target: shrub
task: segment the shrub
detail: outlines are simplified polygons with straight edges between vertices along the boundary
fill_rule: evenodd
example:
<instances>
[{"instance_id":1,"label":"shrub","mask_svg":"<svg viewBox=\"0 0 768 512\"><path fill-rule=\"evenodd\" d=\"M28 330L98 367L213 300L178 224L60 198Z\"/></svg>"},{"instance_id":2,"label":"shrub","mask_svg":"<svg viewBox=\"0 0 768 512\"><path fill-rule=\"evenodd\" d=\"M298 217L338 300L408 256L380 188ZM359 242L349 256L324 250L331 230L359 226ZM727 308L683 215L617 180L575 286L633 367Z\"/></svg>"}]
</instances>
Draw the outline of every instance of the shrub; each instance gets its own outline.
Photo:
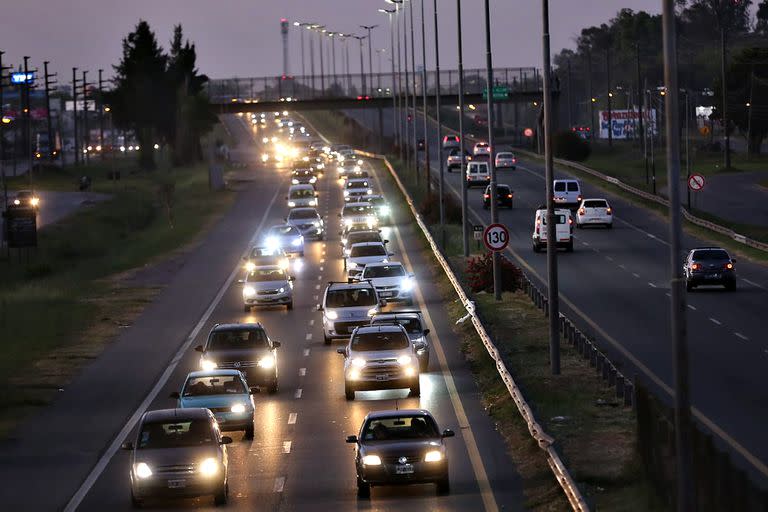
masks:
<instances>
[{"instance_id":1,"label":"shrub","mask_svg":"<svg viewBox=\"0 0 768 512\"><path fill-rule=\"evenodd\" d=\"M427 224L434 224L439 222L439 197L437 193L433 191L418 207L418 211L423 217ZM445 217L445 222L449 224L461 224L462 218L461 203L455 199L453 195L445 195L444 201Z\"/></svg>"},{"instance_id":2,"label":"shrub","mask_svg":"<svg viewBox=\"0 0 768 512\"><path fill-rule=\"evenodd\" d=\"M474 294L481 291L490 292L494 292L492 254L489 252L484 255L467 260L465 272L467 276L470 289ZM522 280L522 271L508 259L500 254L501 269L502 279L501 277L502 291L514 292L520 288Z\"/></svg>"},{"instance_id":3,"label":"shrub","mask_svg":"<svg viewBox=\"0 0 768 512\"><path fill-rule=\"evenodd\" d=\"M583 161L587 159L591 152L591 148L589 142L583 139L578 135L571 131L561 131L554 134L552 141L553 143L553 150L555 157L575 161Z\"/></svg>"}]
</instances>

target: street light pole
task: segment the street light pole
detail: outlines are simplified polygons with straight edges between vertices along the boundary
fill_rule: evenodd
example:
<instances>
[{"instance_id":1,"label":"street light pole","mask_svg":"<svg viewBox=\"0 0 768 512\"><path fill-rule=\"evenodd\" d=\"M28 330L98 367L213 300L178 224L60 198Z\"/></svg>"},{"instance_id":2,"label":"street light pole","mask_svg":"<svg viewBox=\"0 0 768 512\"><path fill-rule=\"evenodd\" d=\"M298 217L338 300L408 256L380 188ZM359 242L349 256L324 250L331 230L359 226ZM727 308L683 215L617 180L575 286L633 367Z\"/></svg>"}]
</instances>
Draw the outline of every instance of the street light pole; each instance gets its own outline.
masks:
<instances>
[{"instance_id":1,"label":"street light pole","mask_svg":"<svg viewBox=\"0 0 768 512\"><path fill-rule=\"evenodd\" d=\"M462 178L461 182L462 198L462 244L464 258L469 257L468 222L468 190L464 183L465 162L464 151L464 126L463 122L464 114L464 91L463 58L462 23L461 0L456 0L457 18L457 32L458 46L457 44L458 62L459 126L460 171Z\"/></svg>"},{"instance_id":2,"label":"street light pole","mask_svg":"<svg viewBox=\"0 0 768 512\"><path fill-rule=\"evenodd\" d=\"M379 9L379 12L388 14L390 29L390 48L391 64L392 86L391 90L393 103L393 135L397 138L396 114L397 106L395 90L396 92L395 83L395 65L394 26L392 17L395 12L396 14L396 9Z\"/></svg>"},{"instance_id":3,"label":"street light pole","mask_svg":"<svg viewBox=\"0 0 768 512\"><path fill-rule=\"evenodd\" d=\"M305 50L304 33L301 29L304 25L303 23L295 21L293 25L299 28L300 36L301 56L301 60L302 78L306 80L305 61Z\"/></svg>"},{"instance_id":4,"label":"street light pole","mask_svg":"<svg viewBox=\"0 0 768 512\"><path fill-rule=\"evenodd\" d=\"M443 198L444 177L443 168L442 135L442 130L440 106L440 98L441 90L440 85L439 34L437 0L433 0L434 33L435 45L436 81L436 119L437 123L438 159L437 163L439 172L439 219L441 231L441 240L442 248L445 249L444 203ZM428 195L431 188L431 181L428 174L427 179L427 185ZM464 186L463 179L461 184Z\"/></svg>"},{"instance_id":5,"label":"street light pole","mask_svg":"<svg viewBox=\"0 0 768 512\"><path fill-rule=\"evenodd\" d=\"M411 120L413 140L412 141L412 147L414 159L414 165L417 183L418 183L419 178L418 146L416 112L416 99L417 79L416 74L415 49L413 19L413 12L414 8L413 4L414 0L410 0L409 5L410 30L411 42L410 48L411 48L412 92L411 96L412 104L412 115Z\"/></svg>"},{"instance_id":6,"label":"street light pole","mask_svg":"<svg viewBox=\"0 0 768 512\"><path fill-rule=\"evenodd\" d=\"M695 488L692 474L691 439L691 417L689 391L686 301L680 256L682 232L681 223L681 203L679 191L680 163L679 120L679 97L676 30L674 8L675 0L662 0L662 15L664 62L664 72L666 91L667 170L670 208L670 284L671 332L674 344L675 378L675 442L677 454L677 511L685 512L696 509Z\"/></svg>"},{"instance_id":7,"label":"street light pole","mask_svg":"<svg viewBox=\"0 0 768 512\"><path fill-rule=\"evenodd\" d=\"M367 82L367 94L372 95L373 83L372 77L373 73L372 58L372 29L377 28L379 24L366 26L367 25L361 25L359 26L367 31L368 44L369 64L369 78Z\"/></svg>"},{"instance_id":8,"label":"street light pole","mask_svg":"<svg viewBox=\"0 0 768 512\"><path fill-rule=\"evenodd\" d=\"M319 45L320 61L320 78L322 95L325 95L325 77L324 70L323 47L323 35L325 31L324 25L316 27L316 32L318 36Z\"/></svg>"},{"instance_id":9,"label":"street light pole","mask_svg":"<svg viewBox=\"0 0 768 512\"><path fill-rule=\"evenodd\" d=\"M429 138L427 107L427 80L426 57L425 15L424 10L424 4L426 0L420 0L421 22L422 63L422 102L423 124L423 128L425 144L425 176L427 183L429 183L431 172L431 167L429 147L430 136Z\"/></svg>"},{"instance_id":10,"label":"street light pole","mask_svg":"<svg viewBox=\"0 0 768 512\"><path fill-rule=\"evenodd\" d=\"M409 82L408 51L407 16L407 4L403 1L402 30L403 46L404 68L404 89L405 93L404 102L405 130L404 144L406 168L410 170L411 166L411 156L410 137L413 127L409 120L409 98L411 94Z\"/></svg>"},{"instance_id":11,"label":"street light pole","mask_svg":"<svg viewBox=\"0 0 768 512\"><path fill-rule=\"evenodd\" d=\"M103 85L103 69L98 69L98 79L99 101L99 144L101 147L100 154L102 162L105 158L106 148L104 142L104 111L103 92L104 94Z\"/></svg>"},{"instance_id":12,"label":"street light pole","mask_svg":"<svg viewBox=\"0 0 768 512\"><path fill-rule=\"evenodd\" d=\"M315 95L316 90L315 85L315 67L314 62L315 64L314 57L314 40L311 34L309 38L310 58L311 85L313 93L313 98ZM312 30L312 26L307 24L307 30Z\"/></svg>"},{"instance_id":13,"label":"street light pole","mask_svg":"<svg viewBox=\"0 0 768 512\"><path fill-rule=\"evenodd\" d=\"M559 322L559 293L557 259L557 235L556 231L557 221L554 207L553 174L553 155L551 134L552 128L551 65L550 47L549 6L548 0L542 0L543 42L543 90L544 124L545 178L546 182L547 228L547 258L549 334L550 356L550 370L553 375L560 375L560 345Z\"/></svg>"},{"instance_id":14,"label":"street light pole","mask_svg":"<svg viewBox=\"0 0 768 512\"><path fill-rule=\"evenodd\" d=\"M358 40L359 45L360 67L360 71L362 79L362 85L361 92L365 95L366 87L365 74L364 69L363 46L363 40L367 39L367 36L352 36Z\"/></svg>"}]
</instances>

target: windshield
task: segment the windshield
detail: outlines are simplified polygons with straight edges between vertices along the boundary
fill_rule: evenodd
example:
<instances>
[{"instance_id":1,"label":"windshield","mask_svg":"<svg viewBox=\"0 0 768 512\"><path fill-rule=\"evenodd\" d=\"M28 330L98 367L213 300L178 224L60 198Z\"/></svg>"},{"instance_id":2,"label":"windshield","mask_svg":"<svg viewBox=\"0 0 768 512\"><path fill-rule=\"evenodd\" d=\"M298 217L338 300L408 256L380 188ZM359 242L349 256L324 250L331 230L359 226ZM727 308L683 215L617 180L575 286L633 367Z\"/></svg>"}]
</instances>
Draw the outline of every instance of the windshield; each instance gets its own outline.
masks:
<instances>
[{"instance_id":1,"label":"windshield","mask_svg":"<svg viewBox=\"0 0 768 512\"><path fill-rule=\"evenodd\" d=\"M375 293L372 288L356 288L352 289L328 290L326 298L326 308L374 306L377 302Z\"/></svg>"},{"instance_id":2,"label":"windshield","mask_svg":"<svg viewBox=\"0 0 768 512\"><path fill-rule=\"evenodd\" d=\"M356 188L368 188L368 185L369 187L368 181L365 181L351 180L347 182L346 187L347 189Z\"/></svg>"},{"instance_id":3,"label":"windshield","mask_svg":"<svg viewBox=\"0 0 768 512\"><path fill-rule=\"evenodd\" d=\"M182 396L187 397L215 395L230 394L245 394L249 392L244 385L241 378L235 375L219 375L221 376L199 377L192 377L188 379L184 386Z\"/></svg>"},{"instance_id":4,"label":"windshield","mask_svg":"<svg viewBox=\"0 0 768 512\"><path fill-rule=\"evenodd\" d=\"M197 419L188 421L147 423L142 426L137 447L139 449L156 449L186 447L198 446L217 443L217 440L209 421L204 419Z\"/></svg>"},{"instance_id":5,"label":"windshield","mask_svg":"<svg viewBox=\"0 0 768 512\"><path fill-rule=\"evenodd\" d=\"M366 441L384 441L414 439L427 439L441 437L433 419L427 416L402 416L398 417L372 419L367 422L363 430L362 438Z\"/></svg>"},{"instance_id":6,"label":"windshield","mask_svg":"<svg viewBox=\"0 0 768 512\"><path fill-rule=\"evenodd\" d=\"M280 256L280 253L272 249L264 247L256 247L251 250L250 257L251 259L255 259L259 258L261 259L276 258Z\"/></svg>"},{"instance_id":7,"label":"windshield","mask_svg":"<svg viewBox=\"0 0 768 512\"><path fill-rule=\"evenodd\" d=\"M270 235L277 236L297 236L299 233L295 227L291 226L276 226L270 229Z\"/></svg>"},{"instance_id":8,"label":"windshield","mask_svg":"<svg viewBox=\"0 0 768 512\"><path fill-rule=\"evenodd\" d=\"M315 210L292 210L289 214L288 218L292 220L299 219L317 219L318 215Z\"/></svg>"},{"instance_id":9,"label":"windshield","mask_svg":"<svg viewBox=\"0 0 768 512\"><path fill-rule=\"evenodd\" d=\"M259 349L270 348L266 334L263 329L240 329L236 330L223 330L212 332L206 348L207 351L232 350Z\"/></svg>"},{"instance_id":10,"label":"windshield","mask_svg":"<svg viewBox=\"0 0 768 512\"><path fill-rule=\"evenodd\" d=\"M246 282L254 282L277 281L283 281L287 280L287 276L281 268L268 269L257 269L248 274L246 278Z\"/></svg>"},{"instance_id":11,"label":"windshield","mask_svg":"<svg viewBox=\"0 0 768 512\"><path fill-rule=\"evenodd\" d=\"M419 319L415 318L402 317L394 318L381 318L375 317L371 323L372 325L384 323L396 323L404 327L409 334L421 334L423 330Z\"/></svg>"},{"instance_id":12,"label":"windshield","mask_svg":"<svg viewBox=\"0 0 768 512\"><path fill-rule=\"evenodd\" d=\"M604 208L608 206L605 200L589 200L584 202L584 207L592 207L590 208L600 207Z\"/></svg>"},{"instance_id":13,"label":"windshield","mask_svg":"<svg viewBox=\"0 0 768 512\"><path fill-rule=\"evenodd\" d=\"M557 225L558 224L564 224L566 223L566 219L565 215L561 214L556 214ZM546 214L545 214L541 216L542 224L546 225L547 224L546 219Z\"/></svg>"},{"instance_id":14,"label":"windshield","mask_svg":"<svg viewBox=\"0 0 768 512\"><path fill-rule=\"evenodd\" d=\"M309 188L295 189L291 190L289 196L292 198L299 198L314 197L314 193L313 189Z\"/></svg>"},{"instance_id":15,"label":"windshield","mask_svg":"<svg viewBox=\"0 0 768 512\"><path fill-rule=\"evenodd\" d=\"M365 204L367 205L346 206L343 208L342 215L344 217L358 215L364 215L370 213L372 210L372 206Z\"/></svg>"},{"instance_id":16,"label":"windshield","mask_svg":"<svg viewBox=\"0 0 768 512\"><path fill-rule=\"evenodd\" d=\"M405 271L402 265L388 265L386 266L380 266L366 267L363 273L363 278L381 278L405 276Z\"/></svg>"},{"instance_id":17,"label":"windshield","mask_svg":"<svg viewBox=\"0 0 768 512\"><path fill-rule=\"evenodd\" d=\"M368 332L357 334L352 338L351 347L352 351L371 351L394 350L401 350L410 347L410 341L406 335L400 331L391 331L389 332Z\"/></svg>"},{"instance_id":18,"label":"windshield","mask_svg":"<svg viewBox=\"0 0 768 512\"><path fill-rule=\"evenodd\" d=\"M374 242L381 242L381 235L377 232L353 232L348 235L348 244L353 245L357 243Z\"/></svg>"},{"instance_id":19,"label":"windshield","mask_svg":"<svg viewBox=\"0 0 768 512\"><path fill-rule=\"evenodd\" d=\"M362 245L360 246L353 246L350 253L350 257L360 257L381 256L385 256L386 252L382 245Z\"/></svg>"},{"instance_id":20,"label":"windshield","mask_svg":"<svg viewBox=\"0 0 768 512\"><path fill-rule=\"evenodd\" d=\"M698 260L725 260L730 259L728 254L726 251L719 249L709 249L707 250L699 250L695 251L693 255L693 259Z\"/></svg>"}]
</instances>

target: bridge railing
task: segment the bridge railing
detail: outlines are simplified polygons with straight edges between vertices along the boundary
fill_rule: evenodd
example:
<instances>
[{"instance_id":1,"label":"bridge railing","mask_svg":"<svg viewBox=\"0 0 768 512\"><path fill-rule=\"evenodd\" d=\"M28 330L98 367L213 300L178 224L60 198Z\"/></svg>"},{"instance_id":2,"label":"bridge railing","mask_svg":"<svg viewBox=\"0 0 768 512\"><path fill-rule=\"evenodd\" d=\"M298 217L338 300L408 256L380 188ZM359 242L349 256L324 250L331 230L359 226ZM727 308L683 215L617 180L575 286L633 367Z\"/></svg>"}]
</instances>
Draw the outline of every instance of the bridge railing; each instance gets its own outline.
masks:
<instances>
[{"instance_id":1,"label":"bridge railing","mask_svg":"<svg viewBox=\"0 0 768 512\"><path fill-rule=\"evenodd\" d=\"M217 103L236 101L278 101L289 98L296 100L354 98L359 96L382 97L391 97L393 89L393 77L402 93L406 85L406 73L397 74L387 73L361 74L325 74L317 73L312 75L255 77L248 78L212 79L207 83L207 92L212 102ZM541 90L541 74L537 68L499 68L494 70L494 87L504 86L510 93L523 92L536 92ZM486 88L485 69L464 69L465 94L482 94ZM442 70L440 74L440 95L458 94L459 75L457 70ZM434 70L427 73L426 84L421 71L416 71L415 90L418 95L422 95L426 86L427 95L435 95L437 88L437 74ZM414 76L407 74L407 89L412 92L414 88Z\"/></svg>"}]
</instances>

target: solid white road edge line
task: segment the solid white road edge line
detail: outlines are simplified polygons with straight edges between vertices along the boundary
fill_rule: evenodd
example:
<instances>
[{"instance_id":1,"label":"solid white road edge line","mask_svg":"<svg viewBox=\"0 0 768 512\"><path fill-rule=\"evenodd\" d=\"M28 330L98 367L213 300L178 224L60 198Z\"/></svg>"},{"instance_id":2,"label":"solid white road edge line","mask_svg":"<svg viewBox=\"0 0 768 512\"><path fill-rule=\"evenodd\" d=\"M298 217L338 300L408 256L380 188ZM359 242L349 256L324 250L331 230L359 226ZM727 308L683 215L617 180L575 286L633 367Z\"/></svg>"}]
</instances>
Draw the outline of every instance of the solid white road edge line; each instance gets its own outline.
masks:
<instances>
[{"instance_id":1,"label":"solid white road edge line","mask_svg":"<svg viewBox=\"0 0 768 512\"><path fill-rule=\"evenodd\" d=\"M189 335L155 385L99 459L94 467L64 508L64 512L74 512L88 493L119 449L123 441L134 427L144 412L154 400L166 383L208 319L234 281L241 268L236 266ZM247 255L251 245L255 242L258 235L269 215L282 186L282 179L266 210L243 255Z\"/></svg>"}]
</instances>

